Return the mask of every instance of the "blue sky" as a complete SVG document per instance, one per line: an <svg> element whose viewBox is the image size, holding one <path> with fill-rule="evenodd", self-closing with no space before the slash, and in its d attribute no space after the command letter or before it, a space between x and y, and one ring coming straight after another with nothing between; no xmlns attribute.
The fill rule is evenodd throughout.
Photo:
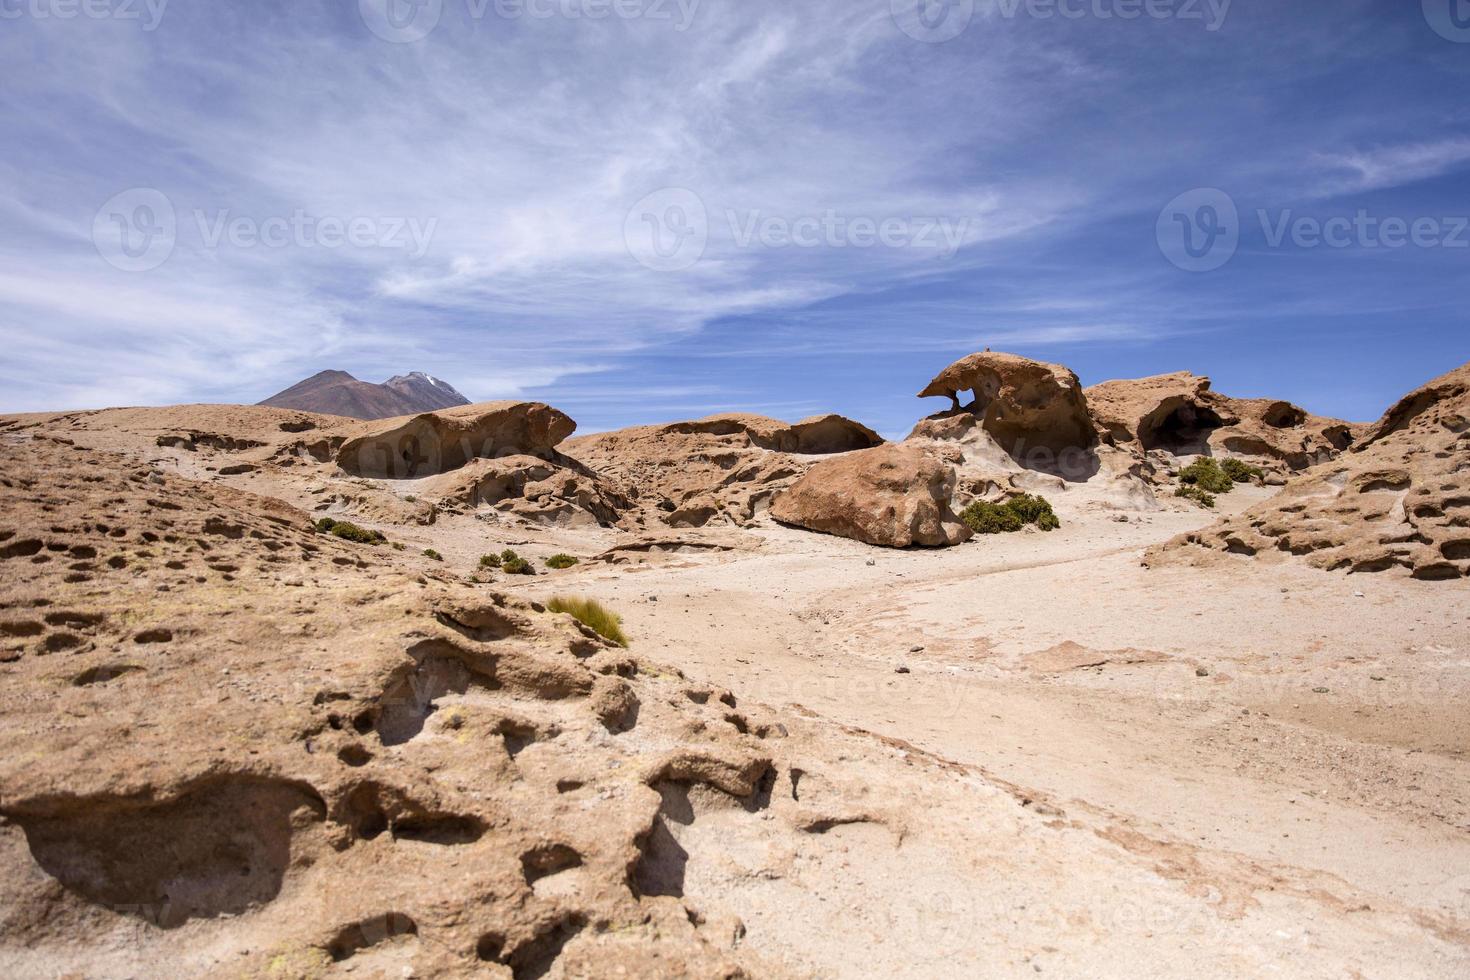
<svg viewBox="0 0 1470 980"><path fill-rule="evenodd" d="M328 366L374 381L414 369L445 377L472 398L531 397L563 407L588 431L737 409L790 418L837 410L897 436L929 410L912 395L947 362L985 346L1068 364L1088 383L1190 368L1230 395L1287 397L1323 414L1370 420L1407 389L1470 359L1470 101L1470 0L801 0L260 0L0 0L0 340L0 411L258 399ZM1337 218L1332 245L1312 232Z"/></svg>

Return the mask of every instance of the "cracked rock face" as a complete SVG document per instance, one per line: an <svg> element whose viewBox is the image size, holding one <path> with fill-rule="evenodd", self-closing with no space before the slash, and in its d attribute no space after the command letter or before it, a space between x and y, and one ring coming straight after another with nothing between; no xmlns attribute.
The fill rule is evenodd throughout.
<svg viewBox="0 0 1470 980"><path fill-rule="evenodd" d="M1363 573L1407 569L1416 579L1455 580L1470 574L1470 364L1413 391L1385 414L1351 451L1290 481L1279 496L1204 530L1182 536L1150 553L1151 563L1198 560L1206 553L1228 553L1266 559L1304 558L1316 567Z"/></svg>

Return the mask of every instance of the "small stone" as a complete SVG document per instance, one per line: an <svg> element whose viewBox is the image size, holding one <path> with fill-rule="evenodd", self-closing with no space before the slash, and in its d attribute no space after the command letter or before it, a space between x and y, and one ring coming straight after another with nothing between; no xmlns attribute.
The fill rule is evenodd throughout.
<svg viewBox="0 0 1470 980"><path fill-rule="evenodd" d="M902 674L911 674L911 669L905 666L901 666L896 669L895 673Z"/></svg>
<svg viewBox="0 0 1470 980"><path fill-rule="evenodd" d="M925 647L921 645L911 646L909 653L918 653L923 651Z"/></svg>
<svg viewBox="0 0 1470 980"><path fill-rule="evenodd" d="M1201 678L1210 676L1210 672L1207 668L1201 667L1197 667L1195 673L1196 676Z"/></svg>
<svg viewBox="0 0 1470 980"><path fill-rule="evenodd" d="M1321 695L1330 693L1329 689L1325 687L1318 687L1313 689L1313 693Z"/></svg>
<svg viewBox="0 0 1470 980"><path fill-rule="evenodd" d="M1386 679L1386 677L1377 675L1370 675L1370 680L1376 682L1384 682Z"/></svg>

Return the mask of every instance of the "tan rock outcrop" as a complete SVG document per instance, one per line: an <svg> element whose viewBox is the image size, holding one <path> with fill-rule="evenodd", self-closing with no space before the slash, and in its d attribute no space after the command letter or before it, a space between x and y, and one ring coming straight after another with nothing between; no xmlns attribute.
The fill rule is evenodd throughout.
<svg viewBox="0 0 1470 980"><path fill-rule="evenodd" d="M485 506L537 523L560 526L609 525L617 523L633 503L607 481L572 459L553 452L550 459L521 455L475 460L458 469L429 479L418 490L417 496L450 512L468 513Z"/></svg>
<svg viewBox="0 0 1470 980"><path fill-rule="evenodd" d="M882 438L862 424L831 414L792 424L749 414L722 414L698 420L627 429L572 439L562 448L615 487L638 507L645 522L687 529L715 525L746 526L756 519L776 492L788 486L812 464L812 457L880 446Z"/></svg>
<svg viewBox="0 0 1470 980"><path fill-rule="evenodd" d="M917 545L935 547L959 544L969 539L972 533L949 508L956 483L955 469L936 453L918 445L896 444L860 451L818 463L772 503L771 514L778 522L887 547L902 548Z"/></svg>
<svg viewBox="0 0 1470 980"><path fill-rule="evenodd" d="M1146 378L1105 382L1085 389L1087 401L1096 422L1115 445L1176 456L1198 455L1247 456L1295 471L1334 457L1354 441L1354 426L1340 420L1315 416L1289 402L1267 399L1235 399L1211 390L1211 379L1185 372Z"/></svg>
<svg viewBox="0 0 1470 980"><path fill-rule="evenodd" d="M919 393L919 398L946 397L952 399L953 409L923 422L912 434L917 437L932 437L962 413L980 418L983 427L1005 451L1020 460L1038 452L1051 458L1067 450L1085 449L1096 444L1097 438L1080 381L1074 373L1064 367L1014 355L987 351L967 356L946 368ZM965 390L974 392L973 401L966 406L959 397Z"/></svg>
<svg viewBox="0 0 1470 980"><path fill-rule="evenodd" d="M1206 554L1223 552L1269 559L1304 557L1316 567L1366 573L1407 568L1417 579L1457 579L1470 574L1470 365L1466 365L1411 393L1386 413L1351 451L1290 481L1278 496L1200 532L1188 533L1150 552L1150 563L1198 560Z"/></svg>
<svg viewBox="0 0 1470 980"><path fill-rule="evenodd" d="M0 742L0 959L8 976L328 976L345 969L391 976L745 976L728 931L702 929L670 890L654 892L642 883L678 881L657 846L668 795L697 788L739 811L775 781L774 744L721 720L731 709L686 698L677 675L644 676L632 658L563 615L412 565L415 555L311 532L307 514L281 502L132 465L120 456L25 435L0 440ZM762 734L777 729L757 708L744 708L741 723Z"/></svg>
<svg viewBox="0 0 1470 980"><path fill-rule="evenodd" d="M562 412L542 403L494 402L444 410L411 417L356 425L336 456L337 465L350 475L389 479L416 479L455 470L476 459L516 455L545 456L575 431L576 423Z"/></svg>

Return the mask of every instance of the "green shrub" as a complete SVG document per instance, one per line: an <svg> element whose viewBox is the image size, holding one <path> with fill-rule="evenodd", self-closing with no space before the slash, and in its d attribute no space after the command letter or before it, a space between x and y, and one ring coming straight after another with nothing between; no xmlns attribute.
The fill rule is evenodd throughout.
<svg viewBox="0 0 1470 980"><path fill-rule="evenodd" d="M547 608L554 613L566 613L614 644L624 647L628 646L628 641L622 630L620 617L594 600L583 598L556 597L549 602Z"/></svg>
<svg viewBox="0 0 1470 980"><path fill-rule="evenodd" d="M492 554L482 555L479 561L479 566L483 569L499 569L503 563L500 555Z"/></svg>
<svg viewBox="0 0 1470 980"><path fill-rule="evenodd" d="M1049 502L1038 495L1023 494L1006 502L1005 506L1018 515L1024 523L1035 525L1045 532L1060 528L1060 521Z"/></svg>
<svg viewBox="0 0 1470 980"><path fill-rule="evenodd" d="M1202 457L1180 471L1179 479L1181 483L1198 487L1207 493L1218 494L1226 494L1233 490L1235 480L1230 477L1213 458Z"/></svg>
<svg viewBox="0 0 1470 980"><path fill-rule="evenodd" d="M965 524L978 534L1012 533L1019 531L1028 524L1033 524L1045 532L1060 528L1060 521L1049 502L1039 496L1023 494L999 505L983 501L974 501L960 515Z"/></svg>
<svg viewBox="0 0 1470 980"><path fill-rule="evenodd" d="M386 539L380 532L367 530L349 522L341 521L336 521L330 518L322 518L315 523L314 528L321 533L327 533L348 541L376 546L385 543Z"/></svg>
<svg viewBox="0 0 1470 980"><path fill-rule="evenodd" d="M561 553L552 556L545 561L546 567L556 570L563 570L580 564L579 559L567 554Z"/></svg>
<svg viewBox="0 0 1470 980"><path fill-rule="evenodd" d="M976 533L981 534L1010 533L1022 530L1024 522L1016 512L1005 506L977 500L969 505L960 515L962 521Z"/></svg>
<svg viewBox="0 0 1470 980"><path fill-rule="evenodd" d="M436 550L431 548L432 549L425 549L423 555L435 561L444 561L442 554Z"/></svg>
<svg viewBox="0 0 1470 980"><path fill-rule="evenodd" d="M1260 480L1264 478L1264 472L1261 468L1250 465L1241 460L1234 458L1228 458L1221 461L1220 466L1223 473L1235 483L1249 483L1255 480Z"/></svg>
<svg viewBox="0 0 1470 980"><path fill-rule="evenodd" d="M515 575L536 575L534 568L527 560L520 557L513 550L507 549L500 556L501 563L500 567L505 573Z"/></svg>
<svg viewBox="0 0 1470 980"><path fill-rule="evenodd" d="M1216 504L1215 496L1197 485L1183 484L1176 489L1175 496L1180 498L1191 499L1203 507L1213 509Z"/></svg>

